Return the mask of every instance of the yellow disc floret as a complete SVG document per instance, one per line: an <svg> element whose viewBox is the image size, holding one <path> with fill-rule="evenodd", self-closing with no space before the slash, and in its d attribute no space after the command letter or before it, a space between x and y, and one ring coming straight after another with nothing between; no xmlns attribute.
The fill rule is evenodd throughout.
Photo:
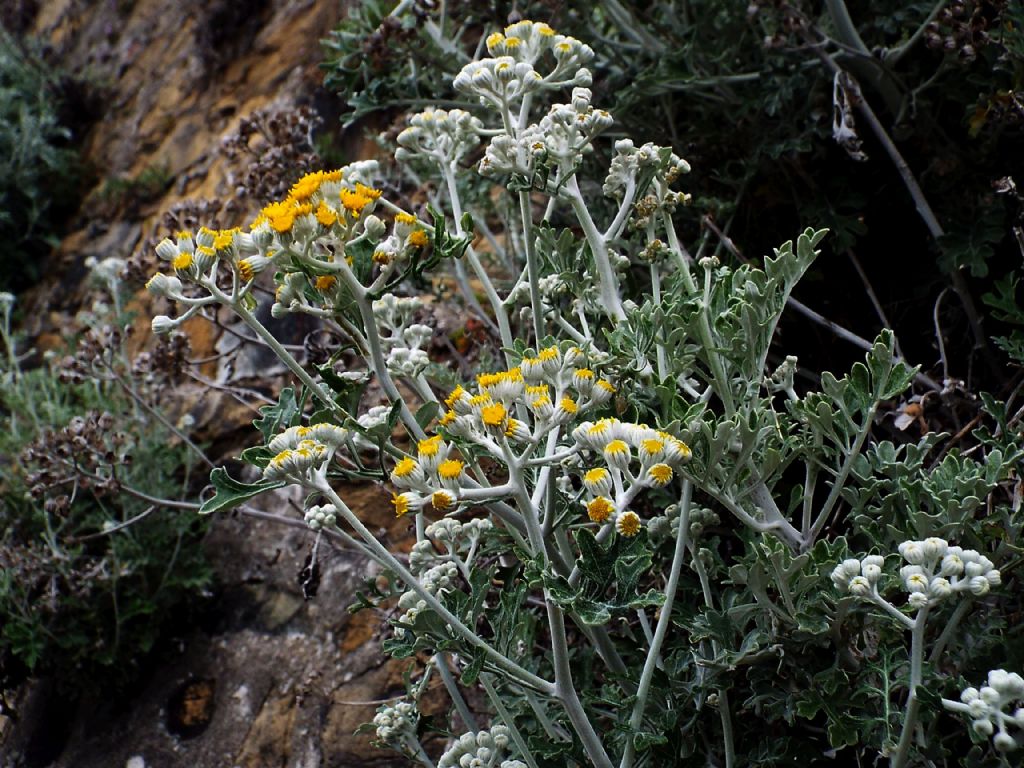
<svg viewBox="0 0 1024 768"><path fill-rule="evenodd" d="M453 480L457 478L462 474L464 465L462 461L454 459L450 459L441 463L438 467L438 475L441 479L448 480Z"/></svg>
<svg viewBox="0 0 1024 768"><path fill-rule="evenodd" d="M634 512L627 510L620 514L616 521L616 530L622 535L628 537L633 537L640 531L642 524L638 515Z"/></svg>
<svg viewBox="0 0 1024 768"><path fill-rule="evenodd" d="M442 435L436 435L429 438L419 441L417 446L420 457L435 457L439 452L441 447Z"/></svg>
<svg viewBox="0 0 1024 768"><path fill-rule="evenodd" d="M601 523L607 520L614 510L614 505L605 497L599 496L587 503L587 510L589 518L594 522Z"/></svg>
<svg viewBox="0 0 1024 768"><path fill-rule="evenodd" d="M481 417L484 424L491 427L501 427L505 423L507 416L507 412L504 406L500 403L494 403L481 409Z"/></svg>
<svg viewBox="0 0 1024 768"><path fill-rule="evenodd" d="M418 465L416 461L409 457L405 457L396 465L393 471L393 476L401 478L407 477L415 471Z"/></svg>

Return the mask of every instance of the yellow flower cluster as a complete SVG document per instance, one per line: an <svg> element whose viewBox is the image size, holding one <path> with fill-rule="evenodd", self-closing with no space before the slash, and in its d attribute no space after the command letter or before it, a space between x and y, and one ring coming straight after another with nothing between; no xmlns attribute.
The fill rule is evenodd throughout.
<svg viewBox="0 0 1024 768"><path fill-rule="evenodd" d="M572 433L579 448L600 454L605 466L593 467L583 474L582 480L586 495L583 504L590 519L598 523L604 523L614 516L615 527L622 535L631 536L638 533L642 526L639 516L625 508L641 489L653 487L660 488L669 484L675 476L676 469L691 459L691 450L686 444L668 433L650 428L646 425L622 422L612 417L594 422L583 422Z"/></svg>
<svg viewBox="0 0 1024 768"><path fill-rule="evenodd" d="M607 402L615 389L606 379L598 379L590 369L574 367L584 356L580 350L572 349L564 354L558 347L549 347L538 352L536 357L524 357L519 366L505 371L482 374L477 377L477 394L473 395L459 386L443 401L448 410L440 417L440 425L453 435L486 442L495 438L504 438L522 442L538 438L541 433L572 420L578 413ZM531 415L532 424L513 415Z"/></svg>
<svg viewBox="0 0 1024 768"><path fill-rule="evenodd" d="M398 517L412 510L419 510L429 501L436 511L443 513L450 511L458 502L458 493L466 478L464 461L451 457L451 446L444 441L442 435L436 435L417 442L417 458L405 457L396 464L391 474L392 483L404 492L392 495L392 504Z"/></svg>
<svg viewBox="0 0 1024 768"><path fill-rule="evenodd" d="M307 174L292 186L288 195L284 200L272 203L263 208L260 214L253 222L250 228L254 229L266 223L279 235L291 231L297 219L311 214L321 226L328 228L345 219L345 211L356 221L381 195L381 191L358 182L352 187L342 185L343 170L326 171L318 171Z"/></svg>

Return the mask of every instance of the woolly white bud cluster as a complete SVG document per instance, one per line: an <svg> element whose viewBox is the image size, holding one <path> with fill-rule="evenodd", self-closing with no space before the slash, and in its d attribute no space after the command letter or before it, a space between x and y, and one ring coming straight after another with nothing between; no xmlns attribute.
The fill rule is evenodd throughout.
<svg viewBox="0 0 1024 768"><path fill-rule="evenodd" d="M518 768L523 764L517 760L506 759L499 763L499 759L510 744L509 728L499 724L493 726L488 730L464 734L442 755L437 764L437 768L489 768L496 765L500 768Z"/></svg>
<svg viewBox="0 0 1024 768"><path fill-rule="evenodd" d="M429 109L410 117L409 126L397 136L398 148L395 153L395 159L404 162L418 155L432 158L440 162L456 163L479 144L480 134L484 127L481 121L464 110L456 109L448 111L441 109Z"/></svg>
<svg viewBox="0 0 1024 768"><path fill-rule="evenodd" d="M613 522L620 534L628 536L636 535L642 526L639 516L626 508L642 489L664 487L674 479L676 470L690 460L692 453L687 445L670 434L639 424L622 422L612 417L594 422L583 422L573 430L572 435L581 450L601 455L602 464L585 471L582 478L585 494L583 503L591 520L598 523Z"/></svg>
<svg viewBox="0 0 1024 768"><path fill-rule="evenodd" d="M602 190L605 196L618 199L622 199L626 192L636 181L638 175L645 171L653 171L654 175L652 190L655 194L655 202L660 206L673 205L678 202L685 202L685 196L681 199L674 193L668 192L668 186L675 182L680 175L691 171L687 162L673 153L671 149L647 143L638 148L631 139L621 139L614 144L615 154L612 160Z"/></svg>
<svg viewBox="0 0 1024 768"><path fill-rule="evenodd" d="M335 525L337 520L337 508L331 504L320 506L314 505L305 510L304 521L311 530L318 531L325 527L329 528Z"/></svg>
<svg viewBox="0 0 1024 768"><path fill-rule="evenodd" d="M919 609L940 601L956 593L981 596L1000 583L1000 574L990 559L974 550L965 550L937 537L931 537L921 541L907 540L898 546L899 552L907 564L900 569L900 581L908 597L907 603L911 608ZM836 587L859 597L880 600L877 584L882 574L883 558L874 554L861 560L849 559L839 564L832 572L832 579Z"/></svg>
<svg viewBox="0 0 1024 768"><path fill-rule="evenodd" d="M901 568L900 577L905 590L909 593L908 602L912 607L919 608L947 597L956 592L981 596L1000 583L1001 577L991 560L974 550L965 550L936 537L931 537L921 541L904 541L897 549L908 565Z"/></svg>
<svg viewBox="0 0 1024 768"><path fill-rule="evenodd" d="M376 735L378 740L383 743L397 746L404 746L407 740L415 738L419 714L413 702L401 701L391 706L385 705L379 709L372 722L376 729Z"/></svg>
<svg viewBox="0 0 1024 768"><path fill-rule="evenodd" d="M1018 749L1019 743L1007 728L1024 729L1024 679L1018 674L999 669L988 672L987 684L979 689L970 686L962 692L959 702L942 699L945 709L962 713L971 718L973 731L983 737L992 737L993 745L999 752L1007 752Z"/></svg>
<svg viewBox="0 0 1024 768"><path fill-rule="evenodd" d="M412 322L413 313L422 307L422 303L419 299L399 298L387 293L383 298L374 302L373 311L380 332L382 345L387 352L386 362L388 370L392 375L414 377L420 375L430 362L427 351L422 348L433 336L433 329L426 325Z"/></svg>
<svg viewBox="0 0 1024 768"><path fill-rule="evenodd" d="M430 594L441 599L445 593L454 589L458 578L458 567L454 562L446 561L432 566L419 574L419 581L422 588ZM427 604L416 591L410 590L401 595L398 602L398 607L404 611L395 622L394 635L399 638L405 637L406 631L405 625L414 625L417 616L427 608Z"/></svg>

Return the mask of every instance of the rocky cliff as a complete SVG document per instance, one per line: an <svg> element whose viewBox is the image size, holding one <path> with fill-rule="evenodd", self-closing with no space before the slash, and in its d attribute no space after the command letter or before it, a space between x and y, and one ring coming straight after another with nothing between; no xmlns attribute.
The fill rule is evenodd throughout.
<svg viewBox="0 0 1024 768"><path fill-rule="evenodd" d="M159 657L152 675L135 695L116 701L60 702L43 683L23 693L18 724L0 722L0 754L23 754L31 766L170 768L367 766L394 764L353 731L372 717L380 700L403 693L402 665L384 661L378 646L382 617L365 612L351 617L345 610L354 591L373 570L361 556L321 546L322 585L316 600L303 601L297 575L312 547L312 534L300 528L283 529L271 523L226 517L216 521L206 544L220 581L207 626L183 630L179 643ZM84 78L94 94L82 119L84 159L96 182L48 266L47 277L29 298L29 329L40 347L57 346L72 326L74 313L85 299L85 262L91 257L128 259L159 229L162 215L177 201L195 198L222 199L232 194L225 157L217 149L242 119L265 107L289 109L331 99L320 90L320 41L340 17L343 5L337 0L53 0L19 4L29 32L46 42L56 63ZM347 494L386 540L400 541L407 531L389 516L386 494L373 487L359 487ZM205 399L179 406L198 413L198 424L243 425L250 416L226 399ZM206 324L193 325L193 358L214 351L220 338ZM296 500L281 496L274 501L283 510Z"/></svg>

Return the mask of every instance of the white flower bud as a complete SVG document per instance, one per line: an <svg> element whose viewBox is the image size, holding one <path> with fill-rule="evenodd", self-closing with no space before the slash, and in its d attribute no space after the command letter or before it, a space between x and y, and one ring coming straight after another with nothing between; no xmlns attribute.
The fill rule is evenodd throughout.
<svg viewBox="0 0 1024 768"><path fill-rule="evenodd" d="M371 214L364 219L363 224L364 230L371 239L378 239L382 237L386 234L387 228L383 221L375 215Z"/></svg>
<svg viewBox="0 0 1024 768"><path fill-rule="evenodd" d="M1016 739L1008 733L1004 731L1001 731L993 737L993 745L997 751L1003 752L1014 751L1017 747Z"/></svg>
<svg viewBox="0 0 1024 768"><path fill-rule="evenodd" d="M969 687L961 693L961 701L968 704L979 699L980 695L978 689L973 687Z"/></svg>
<svg viewBox="0 0 1024 768"><path fill-rule="evenodd" d="M961 574L964 570L964 563L959 553L949 552L943 557L940 569L940 575L947 577Z"/></svg>
<svg viewBox="0 0 1024 768"><path fill-rule="evenodd" d="M929 581L927 577L921 573L915 573L909 575L905 580L905 588L912 593L923 593L928 589Z"/></svg>
<svg viewBox="0 0 1024 768"><path fill-rule="evenodd" d="M968 702L968 710L972 717L977 718L987 717L991 710L989 704L979 697L978 697Z"/></svg>
<svg viewBox="0 0 1024 768"><path fill-rule="evenodd" d="M861 574L861 561L851 558L843 561L841 565L845 572L851 577Z"/></svg>
<svg viewBox="0 0 1024 768"><path fill-rule="evenodd" d="M978 735L985 736L989 736L994 732L994 727L990 720L986 719L977 719L972 724L972 728Z"/></svg>
<svg viewBox="0 0 1024 768"><path fill-rule="evenodd" d="M919 565L923 563L925 559L925 552L920 542L914 541L904 541L898 547L898 551L908 563L915 565Z"/></svg>
<svg viewBox="0 0 1024 768"><path fill-rule="evenodd" d="M871 565L876 566L880 568L884 565L884 558L879 555L870 555L865 557L861 561L862 565Z"/></svg>
<svg viewBox="0 0 1024 768"><path fill-rule="evenodd" d="M942 577L936 577L931 580L928 589L929 596L934 598L941 599L946 597L952 594L952 588L948 580Z"/></svg>
<svg viewBox="0 0 1024 768"><path fill-rule="evenodd" d="M848 588L850 593L856 596L863 597L869 595L871 592L871 584L864 576L855 576L850 580Z"/></svg>
<svg viewBox="0 0 1024 768"><path fill-rule="evenodd" d="M981 688L979 692L981 699L991 706L996 707L1000 706L1002 699L1000 692L993 686L986 685Z"/></svg>
<svg viewBox="0 0 1024 768"><path fill-rule="evenodd" d="M177 326L178 322L165 315L157 315L152 318L151 327L153 333L159 335L167 334L174 330Z"/></svg>
<svg viewBox="0 0 1024 768"><path fill-rule="evenodd" d="M919 609L923 608L929 604L929 600L926 594L922 592L915 592L910 595L908 599L908 605L915 609Z"/></svg>
<svg viewBox="0 0 1024 768"><path fill-rule="evenodd" d="M948 549L948 542L938 537L929 537L922 542L922 547L927 558L932 560L944 557Z"/></svg>
<svg viewBox="0 0 1024 768"><path fill-rule="evenodd" d="M158 243L155 250L159 258L165 261L172 261L179 253L179 249L176 243L168 238L164 238L160 243Z"/></svg>
<svg viewBox="0 0 1024 768"><path fill-rule="evenodd" d="M882 574L882 570L878 565L872 564L864 564L862 567L862 575L872 584L876 583L880 578Z"/></svg>
<svg viewBox="0 0 1024 768"><path fill-rule="evenodd" d="M977 576L970 579L969 585L970 587L970 591L976 596L982 596L986 594L990 591L991 586L988 580L983 576Z"/></svg>

